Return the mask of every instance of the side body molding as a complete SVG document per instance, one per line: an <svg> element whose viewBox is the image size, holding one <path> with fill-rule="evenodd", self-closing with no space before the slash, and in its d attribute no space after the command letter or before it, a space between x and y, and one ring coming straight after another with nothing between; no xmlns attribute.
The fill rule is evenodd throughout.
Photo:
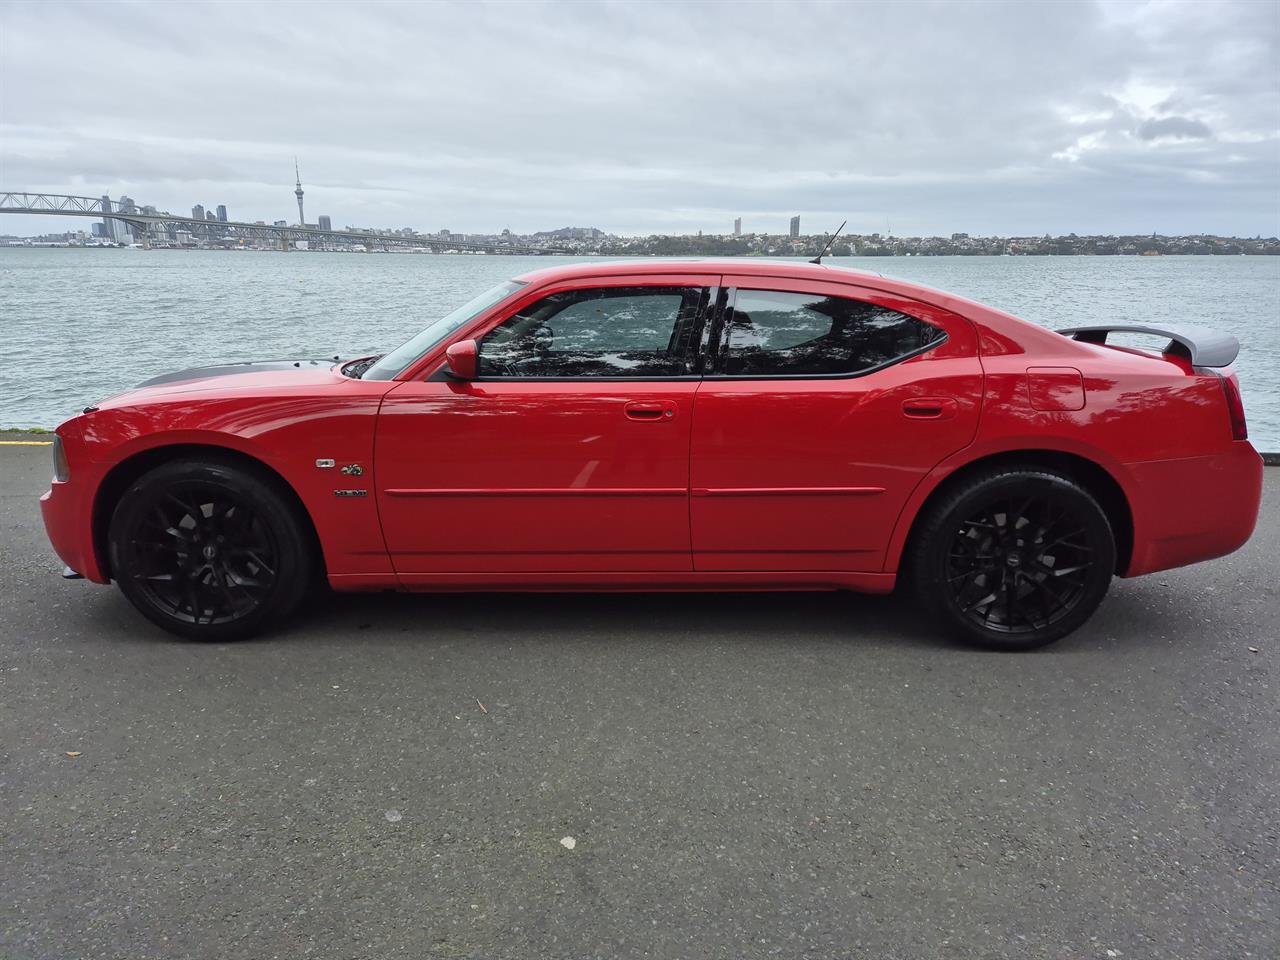
<svg viewBox="0 0 1280 960"><path fill-rule="evenodd" d="M1234 362L1239 351L1239 341L1233 335L1200 325L1168 324L1153 325L1149 324L1132 323L1128 324L1109 324L1074 327L1057 331L1080 342L1103 345L1111 332L1135 333L1166 337L1170 339L1170 349L1179 349L1188 356L1193 366L1208 367L1225 367Z"/></svg>

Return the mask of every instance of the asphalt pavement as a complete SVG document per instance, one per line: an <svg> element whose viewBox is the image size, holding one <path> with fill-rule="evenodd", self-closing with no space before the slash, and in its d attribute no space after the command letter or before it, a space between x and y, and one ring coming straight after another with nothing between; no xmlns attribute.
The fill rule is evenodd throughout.
<svg viewBox="0 0 1280 960"><path fill-rule="evenodd" d="M49 476L48 447L1 447L0 457L0 958L34 958L726 958L1272 958L1280 954L1280 469L1268 470L1262 523L1250 545L1226 559L1116 584L1099 614L1077 634L1042 652L1012 656L971 650L942 639L904 600L839 594L358 596L325 598L285 632L232 646L179 642L147 624L114 589L61 580L36 505Z"/></svg>

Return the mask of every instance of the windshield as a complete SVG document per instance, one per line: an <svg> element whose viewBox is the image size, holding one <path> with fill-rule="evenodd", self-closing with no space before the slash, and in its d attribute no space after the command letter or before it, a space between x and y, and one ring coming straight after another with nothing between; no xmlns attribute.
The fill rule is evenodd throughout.
<svg viewBox="0 0 1280 960"><path fill-rule="evenodd" d="M383 356L367 369L361 378L367 380L392 380L412 363L451 333L463 326L481 313L505 299L525 284L515 281L506 281L479 295L428 326L409 340Z"/></svg>

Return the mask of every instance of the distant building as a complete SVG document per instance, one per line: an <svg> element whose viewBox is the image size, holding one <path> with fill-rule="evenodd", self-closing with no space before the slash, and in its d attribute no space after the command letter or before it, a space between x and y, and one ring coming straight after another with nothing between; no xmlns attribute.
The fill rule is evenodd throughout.
<svg viewBox="0 0 1280 960"><path fill-rule="evenodd" d="M951 241L958 241L971 239L968 233L961 232L951 234Z"/></svg>
<svg viewBox="0 0 1280 960"><path fill-rule="evenodd" d="M790 219L789 236L793 239L800 237L800 216L796 215Z"/></svg>
<svg viewBox="0 0 1280 960"><path fill-rule="evenodd" d="M129 242L137 238L136 228L132 225L123 221L114 221L114 231L115 239L120 242ZM116 211L124 213L138 213L137 203L126 195L122 194L115 206Z"/></svg>
<svg viewBox="0 0 1280 960"><path fill-rule="evenodd" d="M280 227L284 227L288 225L286 220L277 220L273 222L273 226Z"/></svg>
<svg viewBox="0 0 1280 960"><path fill-rule="evenodd" d="M217 220L224 223L228 221L227 207L223 204L219 204L216 209Z"/></svg>
<svg viewBox="0 0 1280 960"><path fill-rule="evenodd" d="M106 239L115 240L115 221L109 218L104 217L101 225L102 229L100 235ZM102 205L104 213L112 210L112 203L108 195L102 195Z"/></svg>
<svg viewBox="0 0 1280 960"><path fill-rule="evenodd" d="M734 219L733 230L733 235L739 238L742 234L742 218L739 217Z"/></svg>
<svg viewBox="0 0 1280 960"><path fill-rule="evenodd" d="M202 204L197 204L192 207L191 218L195 220L205 220L205 209Z"/></svg>
<svg viewBox="0 0 1280 960"><path fill-rule="evenodd" d="M330 215L320 215L318 218L318 225L320 230L328 231L332 230L331 219Z"/></svg>

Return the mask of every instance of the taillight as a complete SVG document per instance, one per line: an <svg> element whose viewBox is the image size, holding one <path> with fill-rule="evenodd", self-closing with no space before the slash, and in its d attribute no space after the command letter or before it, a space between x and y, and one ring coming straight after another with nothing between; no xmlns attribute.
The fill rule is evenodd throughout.
<svg viewBox="0 0 1280 960"><path fill-rule="evenodd" d="M54 480L58 482L66 482L69 478L69 467L61 437L55 434L53 442L53 472Z"/></svg>
<svg viewBox="0 0 1280 960"><path fill-rule="evenodd" d="M1244 440L1248 438L1246 418L1239 386L1235 375L1221 377L1231 425L1233 440Z"/></svg>

